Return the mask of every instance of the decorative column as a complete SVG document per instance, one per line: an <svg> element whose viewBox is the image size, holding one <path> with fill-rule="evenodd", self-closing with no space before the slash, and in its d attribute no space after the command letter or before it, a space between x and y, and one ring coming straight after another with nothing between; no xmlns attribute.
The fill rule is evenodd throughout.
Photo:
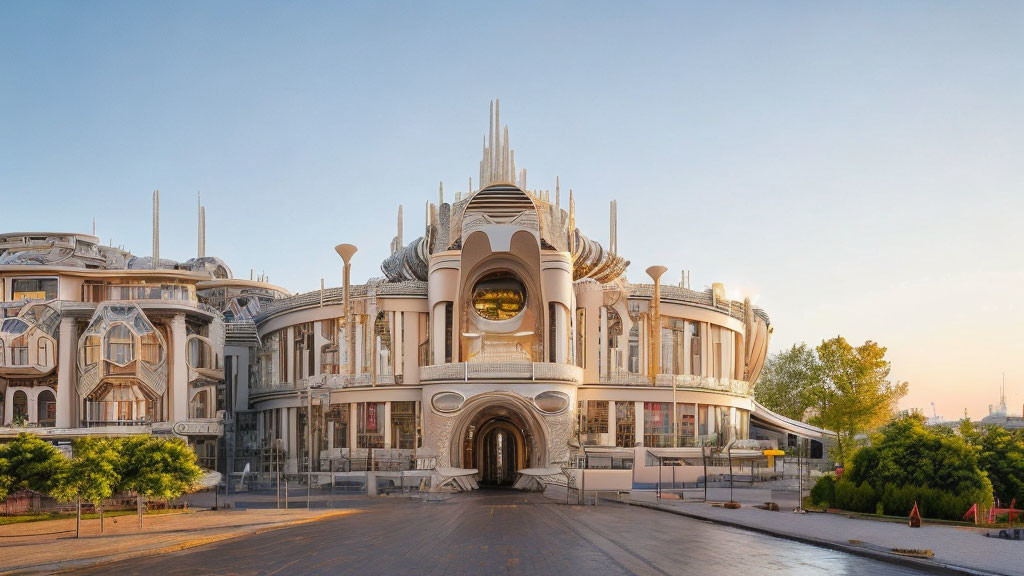
<svg viewBox="0 0 1024 576"><path fill-rule="evenodd" d="M184 314L180 313L174 315L170 322L171 340L171 348L169 372L170 377L169 388L169 419L170 423L186 420L188 416L188 374L186 362L186 338L187 334Z"/></svg>
<svg viewBox="0 0 1024 576"><path fill-rule="evenodd" d="M661 332L659 308L660 308L660 278L668 269L663 266L652 266L646 269L646 273L652 278L654 285L650 316L650 328L649 332L651 339L651 350L649 358L649 374L652 386L656 384L656 376L660 367Z"/></svg>
<svg viewBox="0 0 1024 576"><path fill-rule="evenodd" d="M350 301L350 281L351 259L357 250L357 246L350 244L340 244L335 247L336 251L343 260L344 264L343 269L343 312L345 317L348 352L348 374L353 375L356 373L355 366L355 353L354 326Z"/></svg>
<svg viewBox="0 0 1024 576"><path fill-rule="evenodd" d="M56 418L55 427L60 428L72 428L72 415L75 395L73 390L74 382L73 376L76 370L77 326L74 318L62 316L59 329L56 404Z"/></svg>

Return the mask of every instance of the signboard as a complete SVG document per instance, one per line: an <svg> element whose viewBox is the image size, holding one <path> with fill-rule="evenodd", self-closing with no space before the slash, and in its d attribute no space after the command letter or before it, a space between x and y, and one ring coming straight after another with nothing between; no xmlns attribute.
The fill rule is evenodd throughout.
<svg viewBox="0 0 1024 576"><path fill-rule="evenodd" d="M214 421L199 421L191 420L189 421L182 421L176 422L173 426L173 434L180 436L223 436L223 426L222 422Z"/></svg>

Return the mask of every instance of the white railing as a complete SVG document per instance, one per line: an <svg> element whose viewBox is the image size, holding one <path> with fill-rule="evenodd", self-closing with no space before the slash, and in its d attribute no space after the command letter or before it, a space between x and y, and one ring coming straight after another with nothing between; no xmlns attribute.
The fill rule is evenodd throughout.
<svg viewBox="0 0 1024 576"><path fill-rule="evenodd" d="M689 375L657 374L654 386L682 389L709 390L744 395L753 395L753 384L747 381L725 378L719 378ZM635 386L651 386L650 378L646 375L628 372L615 372L601 377L600 383L604 385Z"/></svg>
<svg viewBox="0 0 1024 576"><path fill-rule="evenodd" d="M439 381L503 380L554 381L581 383L583 379L583 369L577 366L565 364L529 362L464 362L432 365L420 367L420 380L424 382Z"/></svg>

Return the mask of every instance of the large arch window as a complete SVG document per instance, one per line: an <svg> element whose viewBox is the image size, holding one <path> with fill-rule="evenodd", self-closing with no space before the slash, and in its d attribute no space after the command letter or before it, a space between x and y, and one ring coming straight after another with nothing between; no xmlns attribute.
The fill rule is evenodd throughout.
<svg viewBox="0 0 1024 576"><path fill-rule="evenodd" d="M104 338L105 344L105 359L115 364L122 366L129 364L134 360L135 353L134 346L134 336L131 330L125 324L114 324L107 332Z"/></svg>
<svg viewBox="0 0 1024 576"><path fill-rule="evenodd" d="M193 397L190 403L190 417L195 418L209 418L210 395L208 390L199 390Z"/></svg>
<svg viewBox="0 0 1024 576"><path fill-rule="evenodd" d="M51 427L55 425L56 415L56 401L53 392L46 390L42 390L37 397L37 421L40 426L44 426Z"/></svg>
<svg viewBox="0 0 1024 576"><path fill-rule="evenodd" d="M13 395L13 416L14 420L18 420L22 419L27 420L28 416L28 398L26 392L22 390L16 390Z"/></svg>

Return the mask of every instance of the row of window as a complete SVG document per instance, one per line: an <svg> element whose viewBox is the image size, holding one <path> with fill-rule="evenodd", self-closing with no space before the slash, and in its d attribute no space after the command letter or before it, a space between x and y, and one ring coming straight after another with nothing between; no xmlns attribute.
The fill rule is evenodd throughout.
<svg viewBox="0 0 1024 576"><path fill-rule="evenodd" d="M42 390L38 394L36 402L37 411L36 424L40 426L54 426L56 418L56 402L54 394L48 390ZM20 421L28 423L30 416L28 394L23 390L17 390L11 395L12 407L12 422ZM0 421L5 413L4 397L0 395Z"/></svg>
<svg viewBox="0 0 1024 576"><path fill-rule="evenodd" d="M731 439L747 438L749 430L749 414L746 410L732 409L727 406L687 403L676 403L676 421L678 441L674 444L672 435L673 431L672 402L643 402L643 446L662 447L708 445L723 445ZM585 400L579 402L580 429L585 444L598 444L602 441L596 435L609 433L610 419L610 409L615 411L615 445L619 447L632 447L637 445L635 401L617 401Z"/></svg>
<svg viewBox="0 0 1024 576"><path fill-rule="evenodd" d="M386 402L369 402L334 404L325 410L314 406L314 435L319 439L318 450L350 448L350 435L353 417L355 429L355 448L360 449L385 448L386 435L390 433L390 448L411 449L416 446L416 406L418 401L390 401L390 424L385 426ZM282 437L281 410L264 411L264 437L269 440ZM305 450L306 426L306 409L301 407L298 411L299 419L297 430L297 447L301 453Z"/></svg>

